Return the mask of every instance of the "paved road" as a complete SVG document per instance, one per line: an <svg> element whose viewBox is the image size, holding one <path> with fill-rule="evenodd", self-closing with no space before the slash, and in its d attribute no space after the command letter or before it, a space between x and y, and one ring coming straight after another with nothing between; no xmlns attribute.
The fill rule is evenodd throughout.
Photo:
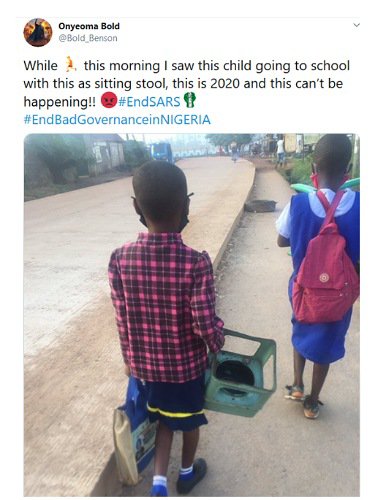
<svg viewBox="0 0 375 500"><path fill-rule="evenodd" d="M24 279L25 351L28 356L33 356L62 335L66 324L88 307L100 292L107 294L108 290L106 268L111 250L132 239L143 227L139 222L133 210L131 197L133 193L130 177L117 181L25 203L24 219L25 223L24 254L25 266ZM205 249L217 258L222 242L221 234L226 234L249 191L248 163L244 162L235 166L227 157L184 160L179 163L186 173L190 190L196 193L191 202L191 222L184 233L184 240L199 249Z"/></svg>
<svg viewBox="0 0 375 500"><path fill-rule="evenodd" d="M126 241L132 240L143 227L138 221L131 204L131 178L26 203L25 210L25 494L29 496L89 496L113 450L112 433L112 411L121 401L126 386L107 280L107 265L111 250ZM189 160L179 163L186 173L190 191L196 192L191 202L191 221L184 232L184 241L197 249L206 249L215 261L219 260L222 247L231 230L252 185L254 169L244 160L235 165L227 158L206 158L197 160Z"/></svg>

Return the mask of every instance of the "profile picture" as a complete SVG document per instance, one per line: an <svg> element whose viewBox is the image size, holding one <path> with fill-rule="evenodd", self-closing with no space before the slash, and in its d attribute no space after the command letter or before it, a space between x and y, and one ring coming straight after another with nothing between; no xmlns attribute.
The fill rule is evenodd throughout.
<svg viewBox="0 0 375 500"><path fill-rule="evenodd" d="M48 44L51 39L52 35L52 29L50 24L45 20L41 18L34 18L27 22L24 28L24 37L27 42L31 45L35 47L40 47Z"/></svg>

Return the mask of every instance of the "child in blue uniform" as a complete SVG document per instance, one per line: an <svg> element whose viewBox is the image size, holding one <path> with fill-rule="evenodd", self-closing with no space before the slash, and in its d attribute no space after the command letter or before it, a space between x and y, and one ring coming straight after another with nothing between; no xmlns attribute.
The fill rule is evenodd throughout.
<svg viewBox="0 0 375 500"><path fill-rule="evenodd" d="M292 342L294 350L294 380L292 386L287 386L288 390L287 399L303 401L305 418L316 419L319 413L319 395L324 383L331 363L343 358L345 354L345 337L349 327L352 313L352 307L341 320L336 322L307 324L298 322L292 314ZM293 283L305 254L309 241L317 235L325 217L325 211L317 195L313 193L301 193L292 197L291 201L285 208L276 222L278 233L278 246L283 247L290 246L293 263L293 272L289 282L288 293L291 301ZM348 137L342 134L329 134L322 137L316 145L314 152L312 177L315 187L322 191L330 204L341 185L346 181L351 155L351 143ZM359 193L346 189L335 213L335 219L340 233L346 240L346 251L355 266L359 264L359 216L360 212ZM311 394L305 397L303 377L306 359L314 363L312 379Z"/></svg>

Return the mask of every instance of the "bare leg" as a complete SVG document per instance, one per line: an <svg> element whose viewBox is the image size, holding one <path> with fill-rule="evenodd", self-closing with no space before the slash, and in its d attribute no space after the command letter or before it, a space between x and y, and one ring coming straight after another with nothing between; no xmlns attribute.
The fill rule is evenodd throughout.
<svg viewBox="0 0 375 500"><path fill-rule="evenodd" d="M173 438L173 431L169 429L166 425L159 421L158 427L156 435L155 448L154 471L154 475L167 476L168 466Z"/></svg>
<svg viewBox="0 0 375 500"><path fill-rule="evenodd" d="M303 381L303 376L305 365L306 359L302 356L294 349L293 357L294 359L294 380L293 384L302 388L304 386Z"/></svg>
<svg viewBox="0 0 375 500"><path fill-rule="evenodd" d="M193 464L197 447L199 440L199 428L193 429L195 430L183 432L183 437L182 460L182 468L188 468Z"/></svg>
<svg viewBox="0 0 375 500"><path fill-rule="evenodd" d="M311 399L311 403L318 403L319 395L325 381L327 374L329 370L329 364L322 364L314 363L313 368L312 382Z"/></svg>

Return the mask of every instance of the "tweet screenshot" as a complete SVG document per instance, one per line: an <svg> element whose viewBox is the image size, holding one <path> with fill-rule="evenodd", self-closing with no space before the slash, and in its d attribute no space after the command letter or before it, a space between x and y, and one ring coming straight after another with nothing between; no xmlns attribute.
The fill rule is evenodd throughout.
<svg viewBox="0 0 375 500"><path fill-rule="evenodd" d="M307 6L286 12L274 1L256 12L236 2L223 8L192 3L182 8L168 2L134 7L105 14L65 8L28 9L16 18L16 107L17 171L23 187L20 254L22 287L17 323L19 342L16 348L23 408L17 417L24 433L18 436L22 476L12 494L18 496L119 496L134 497L191 495L205 497L354 497L368 494L368 412L360 412L372 380L362 369L370 348L360 333L360 235L361 148L366 148L368 133L364 127L363 23L352 7L339 16L307 14ZM366 306L368 299L365 270L361 322L367 326Z"/></svg>

